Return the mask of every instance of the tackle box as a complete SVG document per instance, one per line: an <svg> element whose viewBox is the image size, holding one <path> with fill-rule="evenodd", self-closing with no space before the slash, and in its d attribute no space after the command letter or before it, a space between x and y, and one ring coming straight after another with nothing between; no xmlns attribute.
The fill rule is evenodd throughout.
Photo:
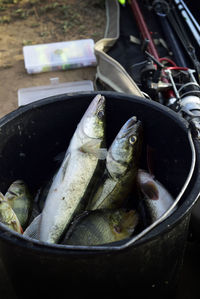
<svg viewBox="0 0 200 299"><path fill-rule="evenodd" d="M23 51L25 66L27 73L31 74L50 71L63 70L96 65L96 57L94 53L94 43L93 39L83 39L79 40L60 42L43 44L23 46Z"/></svg>

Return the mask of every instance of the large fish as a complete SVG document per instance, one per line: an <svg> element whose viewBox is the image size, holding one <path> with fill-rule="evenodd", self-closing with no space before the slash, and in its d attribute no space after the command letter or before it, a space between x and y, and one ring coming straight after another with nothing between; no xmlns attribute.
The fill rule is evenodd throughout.
<svg viewBox="0 0 200 299"><path fill-rule="evenodd" d="M126 198L131 192L133 188L137 173L140 155L141 155L142 147L141 149L143 136L142 131L142 123L134 116L129 119L123 126L117 135L110 147L106 159L106 168L103 179L101 184L88 207L89 210L102 209L100 208L111 209L120 207Z"/></svg>
<svg viewBox="0 0 200 299"><path fill-rule="evenodd" d="M5 195L5 198L12 208L17 216L22 227L25 228L31 213L32 201L33 199L28 189L28 187L23 180L15 180L10 186Z"/></svg>
<svg viewBox="0 0 200 299"><path fill-rule="evenodd" d="M170 207L173 204L174 200L172 196L160 182L154 178L154 176L149 173L145 170L139 169L137 177L137 180L139 188L144 196L145 202L149 212L151 219L152 223L153 222L159 219ZM173 212L175 209L174 207Z"/></svg>
<svg viewBox="0 0 200 299"><path fill-rule="evenodd" d="M1 222L7 226L9 228L19 233L22 233L23 231L19 221L15 213L7 201L4 197L2 193L0 193L0 222Z"/></svg>
<svg viewBox="0 0 200 299"><path fill-rule="evenodd" d="M41 215L41 219L39 219L39 240L51 243L56 243L59 239L64 231L67 227L74 216L79 212L83 210L92 192L92 188L98 179L98 168L102 154L101 150L104 146L105 108L105 96L97 95L92 101L77 127L60 168L54 178L46 199L44 208Z"/></svg>
<svg viewBox="0 0 200 299"><path fill-rule="evenodd" d="M139 217L137 212L134 210L125 211L124 209L114 210L104 210L102 209L93 211L85 212L76 219L75 219L61 244L76 245L83 245L87 246L92 245L97 245L104 244L121 240L131 236L137 226Z"/></svg>

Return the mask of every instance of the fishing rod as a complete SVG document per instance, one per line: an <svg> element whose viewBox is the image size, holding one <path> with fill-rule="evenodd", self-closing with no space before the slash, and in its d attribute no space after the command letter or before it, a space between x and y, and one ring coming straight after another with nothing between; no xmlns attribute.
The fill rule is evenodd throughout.
<svg viewBox="0 0 200 299"><path fill-rule="evenodd" d="M187 6L183 0L175 0L173 1L176 6L180 12L183 18L188 26L189 29L192 34L198 45L199 47L200 45L200 26Z"/></svg>
<svg viewBox="0 0 200 299"><path fill-rule="evenodd" d="M131 0L130 3L132 10L134 16L141 34L143 39L143 48L145 48L144 52L147 57L147 62L145 66L141 72L141 81L145 89L151 93L157 93L158 90L163 89L166 97L171 100L175 98L174 90L170 88L171 86L168 79L166 79L165 75L162 70L164 66L162 63L164 61L170 61L175 67L175 63L169 59L165 58L160 58L151 35L144 18L141 10L136 0Z"/></svg>
<svg viewBox="0 0 200 299"><path fill-rule="evenodd" d="M159 56L157 51L150 33L148 28L141 11L139 6L136 0L131 0L130 2L132 10L134 16L140 31L144 41L148 41L148 43L147 47L148 51L155 59L159 60Z"/></svg>
<svg viewBox="0 0 200 299"><path fill-rule="evenodd" d="M187 67L187 62L179 43L175 36L172 28L170 23L169 22L167 17L170 11L170 7L168 3L165 1L160 0L157 0L153 1L152 6L159 20L166 40L173 53L174 58L176 63L180 66Z"/></svg>
<svg viewBox="0 0 200 299"><path fill-rule="evenodd" d="M172 6L171 12L169 13L168 18L172 25L177 35L186 51L187 54L189 58L197 72L198 78L199 83L200 81L200 63L198 59L197 58L195 48L192 44L185 29L182 24L178 14L177 13L175 9L176 8Z"/></svg>

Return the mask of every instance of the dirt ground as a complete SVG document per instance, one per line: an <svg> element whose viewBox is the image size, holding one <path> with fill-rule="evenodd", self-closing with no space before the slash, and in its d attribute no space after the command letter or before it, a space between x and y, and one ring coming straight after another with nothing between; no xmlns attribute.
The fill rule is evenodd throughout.
<svg viewBox="0 0 200 299"><path fill-rule="evenodd" d="M81 39L92 38L95 42L103 37L104 33L106 20L104 2L103 0L86 0L82 1L76 0L59 1L45 0L10 0L0 1L0 117L10 112L18 107L17 98L17 91L21 88L38 86L43 85L48 85L50 78L59 77L60 83L84 80L93 80L95 75L96 67L90 67L64 71L50 72L31 75L27 73L24 65L23 46L28 45L66 41Z"/></svg>

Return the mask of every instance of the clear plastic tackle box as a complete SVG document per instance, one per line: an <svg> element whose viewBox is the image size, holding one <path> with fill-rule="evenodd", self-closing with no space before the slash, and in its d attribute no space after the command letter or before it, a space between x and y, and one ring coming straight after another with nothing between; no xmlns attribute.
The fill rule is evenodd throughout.
<svg viewBox="0 0 200 299"><path fill-rule="evenodd" d="M96 66L96 57L94 51L94 43L93 39L84 39L82 40L78 40L54 43L33 45L23 47L23 51L25 67L29 74L51 71L60 70L64 70L83 67L88 66Z"/></svg>

